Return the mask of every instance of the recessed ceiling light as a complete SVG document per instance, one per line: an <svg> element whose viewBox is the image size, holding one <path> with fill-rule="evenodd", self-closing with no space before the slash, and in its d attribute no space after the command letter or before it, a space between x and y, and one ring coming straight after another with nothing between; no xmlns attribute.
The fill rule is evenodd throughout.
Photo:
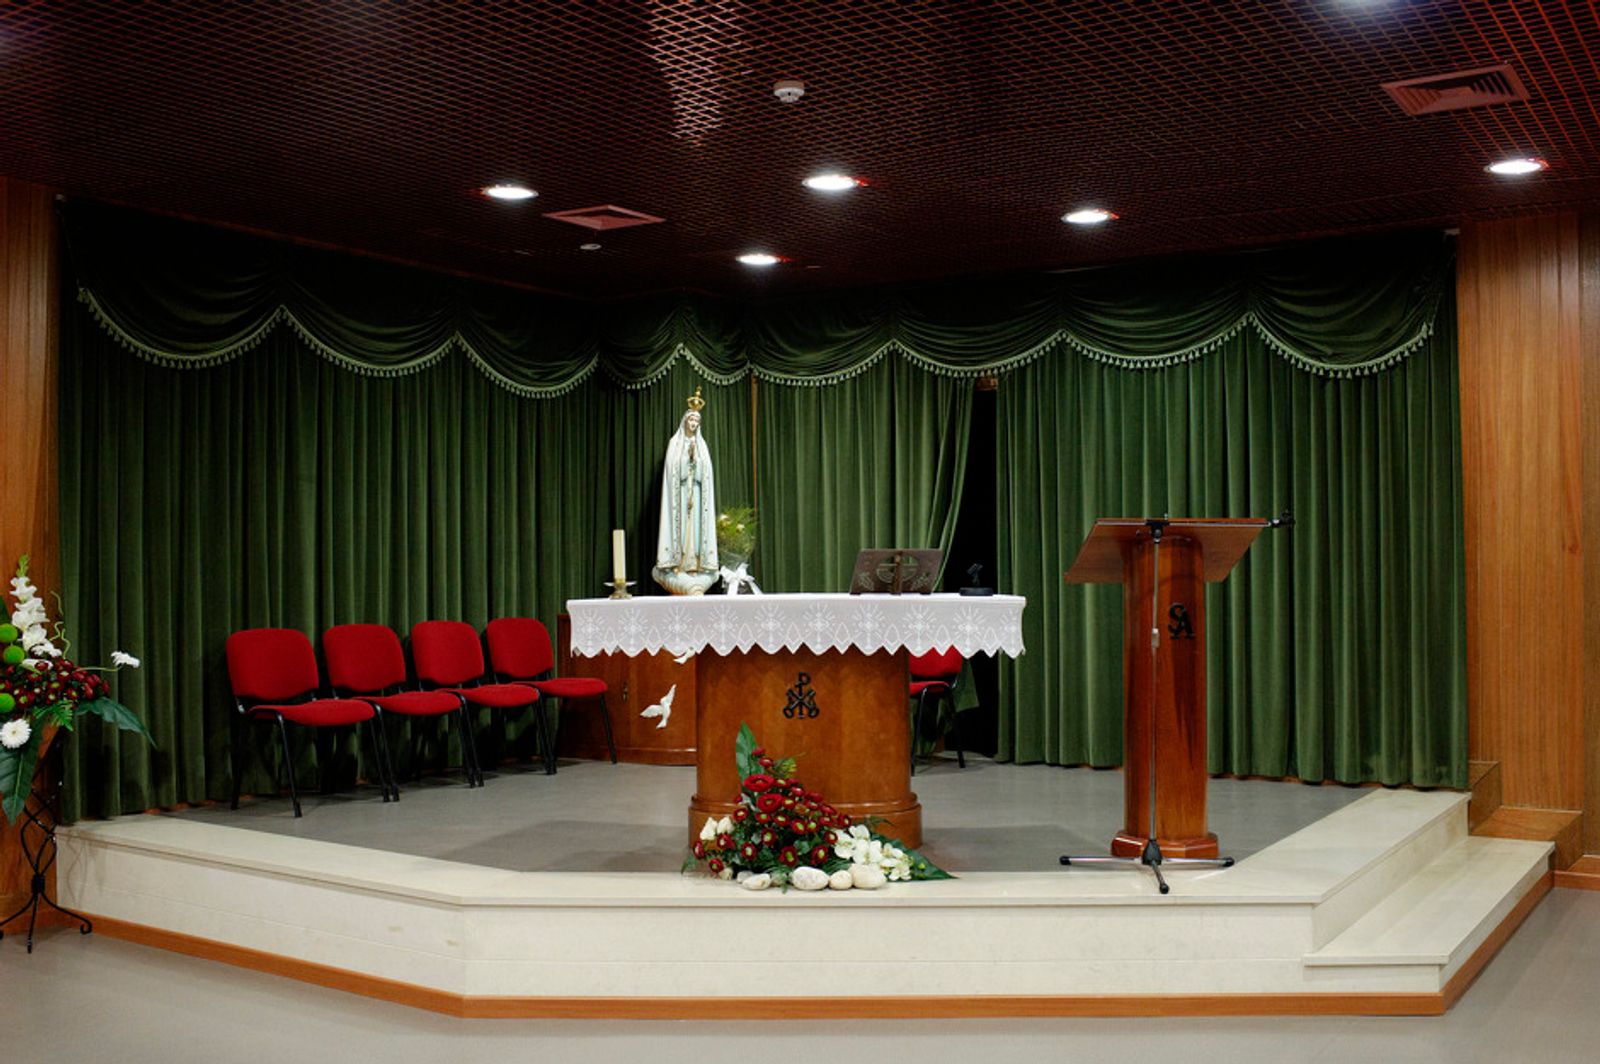
<svg viewBox="0 0 1600 1064"><path fill-rule="evenodd" d="M1095 225L1119 218L1119 216L1111 211L1099 208L1082 208L1067 213L1062 216L1062 221L1077 225Z"/></svg>
<svg viewBox="0 0 1600 1064"><path fill-rule="evenodd" d="M579 249L586 252L590 252L600 250L602 245L598 243L590 242L590 243L579 244Z"/></svg>
<svg viewBox="0 0 1600 1064"><path fill-rule="evenodd" d="M781 261L780 257L765 252L751 252L737 256L737 261L748 266L759 267L769 267L777 264Z"/></svg>
<svg viewBox="0 0 1600 1064"><path fill-rule="evenodd" d="M494 199L505 201L523 201L537 197L537 192L523 185L511 184L497 184L485 187L481 190L484 195Z"/></svg>
<svg viewBox="0 0 1600 1064"><path fill-rule="evenodd" d="M835 172L830 172L811 176L802 181L805 186L816 191L833 192L838 192L850 190L861 184L859 180L851 176Z"/></svg>
<svg viewBox="0 0 1600 1064"><path fill-rule="evenodd" d="M1519 157L1497 161L1485 167L1486 171L1501 176L1523 176L1539 172L1549 168L1546 160L1536 157Z"/></svg>

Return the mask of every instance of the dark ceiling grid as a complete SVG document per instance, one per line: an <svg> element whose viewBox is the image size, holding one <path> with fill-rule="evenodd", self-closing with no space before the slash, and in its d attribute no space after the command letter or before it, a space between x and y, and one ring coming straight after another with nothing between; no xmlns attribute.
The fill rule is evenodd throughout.
<svg viewBox="0 0 1600 1064"><path fill-rule="evenodd" d="M1600 203L1600 17L1594 3L1566 0L1180 0L1088 3L819 0L815 2L377 3L348 0L265 0L259 3L0 0L0 173L103 199L575 294L603 297L673 289L774 292L1077 265L1564 208ZM1383 82L1502 64L1515 68L1531 93L1529 102L1408 117L1378 88ZM665 217L665 223L593 234L542 216L604 203ZM1522 151L1547 156L1550 172L1516 184L1485 175L1487 161ZM817 196L798 181L829 164L863 176L871 185L839 197ZM488 202L474 190L497 180L526 180L541 196L518 206ZM1061 224L1061 212L1091 202L1121 213L1121 220L1091 231ZM793 260L764 273L737 266L732 256L759 247ZM791 106L772 98L773 80L802 79L807 95Z"/></svg>

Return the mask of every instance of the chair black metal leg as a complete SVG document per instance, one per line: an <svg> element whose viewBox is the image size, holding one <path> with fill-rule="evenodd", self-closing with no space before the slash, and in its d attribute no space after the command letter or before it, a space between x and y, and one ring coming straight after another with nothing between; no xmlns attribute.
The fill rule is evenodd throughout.
<svg viewBox="0 0 1600 1064"><path fill-rule="evenodd" d="M471 756L469 779L469 786L481 787L485 785L485 776L476 743L476 728L472 720L477 708L472 707L463 696L457 695L460 702L461 723L467 751Z"/></svg>
<svg viewBox="0 0 1600 1064"><path fill-rule="evenodd" d="M618 763L616 748L614 744L611 723L605 696L601 695L599 700L603 726L611 762L614 765Z"/></svg>
<svg viewBox="0 0 1600 1064"><path fill-rule="evenodd" d="M557 771L557 767L552 730L550 726L549 715L545 707L545 703L549 696L544 696L532 707L536 717L536 732L545 761L545 771L547 775L554 775ZM559 704L559 700L550 699L555 701Z"/></svg>
<svg viewBox="0 0 1600 1064"><path fill-rule="evenodd" d="M956 704L952 690L946 694L952 713L952 730L955 740L959 768L965 769L964 746L961 733L962 727L959 708Z"/></svg>
<svg viewBox="0 0 1600 1064"><path fill-rule="evenodd" d="M301 806L298 797L296 781L291 751L285 719L281 715L276 718L282 744L284 763L284 772L288 779L291 796L294 817L298 818L302 816Z"/></svg>
<svg viewBox="0 0 1600 1064"><path fill-rule="evenodd" d="M383 802L387 803L393 800L391 772L385 755L383 718L381 712L375 710L374 714L366 723L373 750L373 755L377 765L377 773Z"/></svg>
<svg viewBox="0 0 1600 1064"><path fill-rule="evenodd" d="M236 713L232 722L232 738L231 760L233 771L233 783L230 809L238 810L241 792L243 768L240 755L240 749L247 727L242 715Z"/></svg>
<svg viewBox="0 0 1600 1064"><path fill-rule="evenodd" d="M382 759L384 770L387 774L389 793L393 801L400 801L400 789L388 738L387 718L379 711L373 719L381 748L379 755Z"/></svg>
<svg viewBox="0 0 1600 1064"><path fill-rule="evenodd" d="M456 713L463 747L463 767L467 785L473 787L482 786L481 771L478 766L473 732L470 723L466 706L462 705Z"/></svg>

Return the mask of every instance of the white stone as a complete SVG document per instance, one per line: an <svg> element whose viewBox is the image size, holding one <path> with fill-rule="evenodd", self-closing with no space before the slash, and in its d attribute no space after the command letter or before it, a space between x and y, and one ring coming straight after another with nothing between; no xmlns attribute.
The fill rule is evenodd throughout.
<svg viewBox="0 0 1600 1064"><path fill-rule="evenodd" d="M741 884L744 889L754 891L765 890L772 884L772 877L767 873L760 873L743 880Z"/></svg>
<svg viewBox="0 0 1600 1064"><path fill-rule="evenodd" d="M881 869L873 865L865 864L854 864L850 869L853 885L857 888L868 890L878 889L886 884L887 878Z"/></svg>
<svg viewBox="0 0 1600 1064"><path fill-rule="evenodd" d="M854 884L851 869L840 869L829 876L828 885L832 890L847 890L852 888Z"/></svg>
<svg viewBox="0 0 1600 1064"><path fill-rule="evenodd" d="M737 883L743 884L748 879L757 874L750 870L746 869L738 872L736 876Z"/></svg>
<svg viewBox="0 0 1600 1064"><path fill-rule="evenodd" d="M829 885L830 877L820 869L808 866L796 867L792 874L791 881L797 889L805 891L814 891L826 889Z"/></svg>

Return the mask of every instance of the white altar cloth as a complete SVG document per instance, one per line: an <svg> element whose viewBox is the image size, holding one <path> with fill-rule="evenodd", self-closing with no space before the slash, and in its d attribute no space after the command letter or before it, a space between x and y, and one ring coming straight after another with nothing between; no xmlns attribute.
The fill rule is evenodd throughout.
<svg viewBox="0 0 1600 1064"><path fill-rule="evenodd" d="M904 649L915 655L953 647L964 656L1002 653L1014 657L1024 653L1021 619L1026 600L1022 596L903 595L851 595L842 593L639 597L625 600L589 599L569 600L572 651L583 656L618 652L630 656L666 651L677 656L709 649L719 654L756 649L768 652L808 650L818 653L855 648L867 653Z"/></svg>

